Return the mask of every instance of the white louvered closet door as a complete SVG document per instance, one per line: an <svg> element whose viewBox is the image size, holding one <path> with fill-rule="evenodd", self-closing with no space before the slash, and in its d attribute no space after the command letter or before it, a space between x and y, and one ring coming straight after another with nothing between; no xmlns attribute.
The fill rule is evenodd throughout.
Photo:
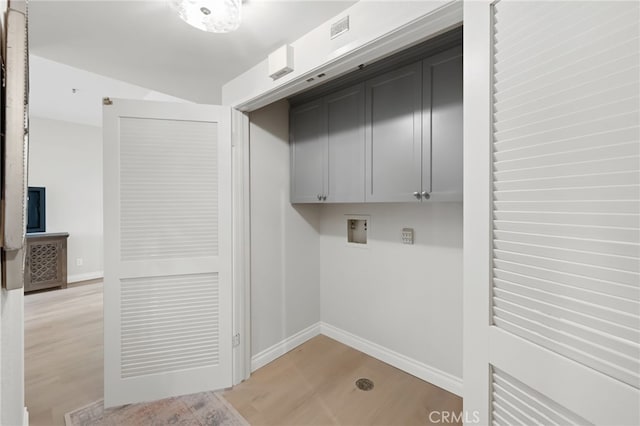
<svg viewBox="0 0 640 426"><path fill-rule="evenodd" d="M636 1L566 1L550 2L501 0L488 5L490 26L491 153L489 306L487 394L489 405L488 422L495 425L568 424L640 425L640 3Z"/></svg>
<svg viewBox="0 0 640 426"><path fill-rule="evenodd" d="M229 108L200 105L120 100L112 100L112 104L104 106L104 227L105 249L104 315L105 327L105 407L113 406L229 387L232 383L231 289L231 140Z"/></svg>

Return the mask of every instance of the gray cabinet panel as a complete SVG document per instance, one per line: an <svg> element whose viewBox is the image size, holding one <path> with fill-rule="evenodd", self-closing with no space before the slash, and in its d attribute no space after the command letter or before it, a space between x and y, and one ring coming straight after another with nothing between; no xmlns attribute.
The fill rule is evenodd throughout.
<svg viewBox="0 0 640 426"><path fill-rule="evenodd" d="M328 179L327 202L364 202L365 186L365 137L364 133L365 123L365 111L364 84L360 84L330 95L325 98L325 106L327 114L328 142Z"/></svg>
<svg viewBox="0 0 640 426"><path fill-rule="evenodd" d="M423 61L423 100L424 104L423 129L423 137L425 141L431 139L431 147L430 154L423 146L423 164L431 164L430 175L423 166L423 191L431 192L431 201L462 201L463 115L463 88L462 48L455 48L429 58Z"/></svg>
<svg viewBox="0 0 640 426"><path fill-rule="evenodd" d="M326 116L322 100L317 100L292 109L290 116L291 168L291 191L290 195L292 203L305 203L322 202L317 198L324 193L326 179L327 147Z"/></svg>
<svg viewBox="0 0 640 426"><path fill-rule="evenodd" d="M422 93L420 89L422 81L422 63L416 63L385 74L366 82L366 201L375 202L394 202L419 201L413 194L421 191L422 149Z"/></svg>
<svg viewBox="0 0 640 426"><path fill-rule="evenodd" d="M462 90L462 47L456 47L416 63L386 73L368 81L294 108L291 112L291 202L296 203L341 202L387 202L462 201L462 125L463 121ZM425 198L419 195L427 193L431 196Z"/></svg>

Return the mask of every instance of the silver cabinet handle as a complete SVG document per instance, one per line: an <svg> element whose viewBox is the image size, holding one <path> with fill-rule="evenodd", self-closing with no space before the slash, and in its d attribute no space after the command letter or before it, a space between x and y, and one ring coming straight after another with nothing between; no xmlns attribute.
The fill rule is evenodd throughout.
<svg viewBox="0 0 640 426"><path fill-rule="evenodd" d="M317 197L317 198L320 202L322 199L322 195L318 194Z"/></svg>
<svg viewBox="0 0 640 426"><path fill-rule="evenodd" d="M419 192L414 192L413 194L418 200L421 199L421 193Z"/></svg>
<svg viewBox="0 0 640 426"><path fill-rule="evenodd" d="M426 200L430 199L430 194L428 192L424 191L421 194L422 198Z"/></svg>
<svg viewBox="0 0 640 426"><path fill-rule="evenodd" d="M323 201L326 201L327 197L326 195L323 195L322 198Z"/></svg>

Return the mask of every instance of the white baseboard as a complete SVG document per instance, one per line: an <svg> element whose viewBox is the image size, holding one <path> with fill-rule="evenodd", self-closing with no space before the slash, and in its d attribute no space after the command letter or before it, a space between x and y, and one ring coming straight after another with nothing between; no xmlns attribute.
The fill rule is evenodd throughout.
<svg viewBox="0 0 640 426"><path fill-rule="evenodd" d="M23 426L29 426L29 414L27 408L28 407L24 407L23 422Z"/></svg>
<svg viewBox="0 0 640 426"><path fill-rule="evenodd" d="M314 337L320 334L320 323L316 323L306 328L278 343L264 350L252 357L251 362L251 372L253 372L309 340Z"/></svg>
<svg viewBox="0 0 640 426"><path fill-rule="evenodd" d="M348 332L326 323L320 322L320 333L382 361L421 379L457 395L462 397L463 386L463 382L461 378L455 376L384 347Z"/></svg>
<svg viewBox="0 0 640 426"><path fill-rule="evenodd" d="M67 283L72 283L90 280L97 279L101 279L105 276L104 275L103 271L95 271L97 272L93 272L81 274L69 275L67 278Z"/></svg>
<svg viewBox="0 0 640 426"><path fill-rule="evenodd" d="M324 322L319 322L293 335L253 356L251 360L251 372L253 372L316 336L322 334L360 351L430 383L462 397L463 384L462 379L438 369L413 359Z"/></svg>

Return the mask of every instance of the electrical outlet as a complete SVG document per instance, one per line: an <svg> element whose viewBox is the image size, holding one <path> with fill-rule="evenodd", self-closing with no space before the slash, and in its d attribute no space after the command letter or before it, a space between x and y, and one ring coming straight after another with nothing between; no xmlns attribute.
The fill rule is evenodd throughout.
<svg viewBox="0 0 640 426"><path fill-rule="evenodd" d="M413 244L414 242L414 232L413 228L403 228L402 231L402 240L403 244Z"/></svg>
<svg viewBox="0 0 640 426"><path fill-rule="evenodd" d="M76 258L76 266L83 266L83 258Z"/></svg>

